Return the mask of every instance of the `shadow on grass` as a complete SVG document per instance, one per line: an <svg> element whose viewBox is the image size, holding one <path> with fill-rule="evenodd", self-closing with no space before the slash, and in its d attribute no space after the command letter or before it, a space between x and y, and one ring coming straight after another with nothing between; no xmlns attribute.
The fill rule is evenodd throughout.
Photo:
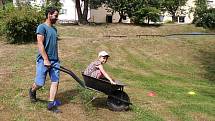
<svg viewBox="0 0 215 121"><path fill-rule="evenodd" d="M43 104L48 104L49 102L50 101L46 100L38 98L37 101Z"/></svg>
<svg viewBox="0 0 215 121"><path fill-rule="evenodd" d="M92 102L92 106L96 108L108 109L108 107L106 103L107 98L105 97L101 97L94 99Z"/></svg>
<svg viewBox="0 0 215 121"><path fill-rule="evenodd" d="M205 78L214 83L215 81L215 52L211 51L206 51L202 50L204 51L200 51L201 55L201 58L200 59L204 69L205 69L206 73L204 75Z"/></svg>
<svg viewBox="0 0 215 121"><path fill-rule="evenodd" d="M79 91L76 89L72 89L74 90L68 90L64 92L58 93L56 97L56 99L59 99L62 103L62 105L67 104L73 101L76 97L77 96L81 96ZM106 104L107 97L100 97L96 98L93 100L86 103L91 103L93 107L98 108L108 109L107 105ZM45 103L45 101L41 100L41 102ZM47 104L47 101L46 102Z"/></svg>
<svg viewBox="0 0 215 121"><path fill-rule="evenodd" d="M74 100L75 98L78 94L78 90L76 89L72 89L74 90L68 90L57 94L56 99L59 99L62 103L62 105L67 104Z"/></svg>
<svg viewBox="0 0 215 121"><path fill-rule="evenodd" d="M92 106L95 108L108 109L109 109L108 105L107 104L107 97L101 97L94 99L92 102ZM128 106L130 107L126 110L124 111L132 111L132 106Z"/></svg>

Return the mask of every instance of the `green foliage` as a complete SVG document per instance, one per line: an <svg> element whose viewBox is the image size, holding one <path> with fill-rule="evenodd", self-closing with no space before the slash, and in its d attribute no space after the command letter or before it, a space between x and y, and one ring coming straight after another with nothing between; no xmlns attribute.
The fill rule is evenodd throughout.
<svg viewBox="0 0 215 121"><path fill-rule="evenodd" d="M94 92L87 89L83 88L78 85L77 88L78 91L83 102L83 104L87 104L93 99L94 93Z"/></svg>
<svg viewBox="0 0 215 121"><path fill-rule="evenodd" d="M103 4L102 0L90 0L89 3L90 8L92 9L96 9L102 6L102 2Z"/></svg>
<svg viewBox="0 0 215 121"><path fill-rule="evenodd" d="M197 6L195 10L193 23L197 26L201 26L205 28L207 28L214 29L215 27L215 8L209 8L208 9L207 4L205 0L199 0L196 2L196 6Z"/></svg>
<svg viewBox="0 0 215 121"><path fill-rule="evenodd" d="M36 28L43 18L42 13L35 9L29 6L21 6L17 8L11 7L7 7L6 11L2 11L0 15L1 21L0 23L4 25L4 26L1 27L1 31L6 37L8 42L11 43L25 43L34 41L36 38L36 33L35 35Z"/></svg>
<svg viewBox="0 0 215 121"><path fill-rule="evenodd" d="M204 13L201 19L200 17L200 21L196 21L196 25L199 26L204 26L202 27L207 28L214 29L215 27L215 9L213 8L209 8L211 9L207 9L205 13L205 15Z"/></svg>
<svg viewBox="0 0 215 121"><path fill-rule="evenodd" d="M8 3L14 2L13 1L13 0L4 0Z"/></svg>
<svg viewBox="0 0 215 121"><path fill-rule="evenodd" d="M161 13L160 8L160 1L158 0L153 0L155 1L151 0L147 1L139 0L133 0L132 3L129 4L128 9L128 14L130 18L131 18L134 23L139 24L144 24L146 20L147 20L149 24L149 20L150 21L156 22L159 21L160 11Z"/></svg>
<svg viewBox="0 0 215 121"><path fill-rule="evenodd" d="M140 8L138 11L134 12L133 17L134 22L140 24L144 24L146 19L147 21L148 19L148 23L151 19L151 21L155 22L159 21L159 13L160 11L154 7L143 7L145 8Z"/></svg>
<svg viewBox="0 0 215 121"><path fill-rule="evenodd" d="M58 9L59 10L60 10L62 6L62 2L61 4L60 0L50 0L52 1L48 0L47 1L46 6L42 6L42 10L46 10L47 7L54 7Z"/></svg>
<svg viewBox="0 0 215 121"><path fill-rule="evenodd" d="M15 10L14 6L12 5L14 4L8 4L7 3L6 8L5 10L1 9L0 10L0 35L3 35L4 34L5 22L7 21L5 21L7 18L8 14L14 12Z"/></svg>

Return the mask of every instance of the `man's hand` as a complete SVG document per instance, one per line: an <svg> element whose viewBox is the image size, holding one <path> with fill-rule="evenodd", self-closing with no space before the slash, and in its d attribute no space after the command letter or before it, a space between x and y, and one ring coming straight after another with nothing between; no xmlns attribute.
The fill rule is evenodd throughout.
<svg viewBox="0 0 215 121"><path fill-rule="evenodd" d="M51 65L50 61L48 60L44 60L44 65L49 68Z"/></svg>

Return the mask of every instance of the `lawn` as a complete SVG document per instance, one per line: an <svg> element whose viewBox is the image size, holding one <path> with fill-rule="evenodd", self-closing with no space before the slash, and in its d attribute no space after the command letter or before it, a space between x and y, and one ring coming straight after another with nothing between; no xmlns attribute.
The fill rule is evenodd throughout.
<svg viewBox="0 0 215 121"><path fill-rule="evenodd" d="M61 73L61 77L57 99L61 100L63 104L59 108L64 112L60 114L55 114L46 110L46 108L49 92L50 82L48 77L46 84L42 89L38 91L38 97L40 101L34 104L30 103L28 97L28 90L33 82L35 74L35 61L37 50L35 43L23 45L10 45L3 41L0 41L0 118L3 121L13 120L18 121L36 121L40 120L55 121L60 120L67 121L87 121L120 121L124 120L129 121L215 121L215 40L214 36L180 36L158 37L137 37L136 34L159 34L163 35L168 34L199 32L211 32L202 28L198 28L191 25L166 25L158 27L144 27L131 25L113 24L108 25L74 26L68 26L58 25L59 37L59 54L62 65L74 71L81 78L81 73L91 61L95 60L99 51L104 50L108 51L111 56L104 68L114 78L122 81L127 84L125 91L129 96L133 104L130 106L130 110L125 112L116 112L110 111L106 105L106 100L107 96L101 93L96 93L88 90L84 90L77 86L77 82L68 75ZM93 95L97 95L96 99L88 104L89 97ZM154 97L146 96L151 90L157 94ZM127 35L125 37L104 37L110 35ZM194 91L196 95L189 95L188 91Z"/></svg>

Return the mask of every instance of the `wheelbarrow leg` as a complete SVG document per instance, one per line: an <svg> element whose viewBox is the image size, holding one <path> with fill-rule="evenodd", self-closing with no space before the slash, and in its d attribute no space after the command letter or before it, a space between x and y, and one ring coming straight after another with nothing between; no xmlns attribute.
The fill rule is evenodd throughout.
<svg viewBox="0 0 215 121"><path fill-rule="evenodd" d="M97 94L99 93L96 92L95 96L93 96L91 100L86 103L86 105L87 105L97 98Z"/></svg>

